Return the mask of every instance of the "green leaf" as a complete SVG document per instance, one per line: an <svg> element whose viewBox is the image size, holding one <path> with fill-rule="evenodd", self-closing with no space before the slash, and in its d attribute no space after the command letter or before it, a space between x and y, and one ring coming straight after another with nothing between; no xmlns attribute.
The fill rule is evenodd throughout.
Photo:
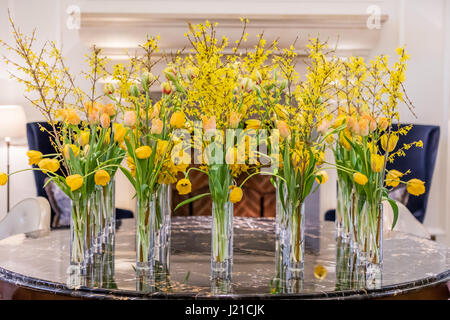
<svg viewBox="0 0 450 320"><path fill-rule="evenodd" d="M174 210L175 211L182 206L188 204L197 200L206 196L210 195L210 193L203 193L205 194L201 194L188 199L178 204Z"/></svg>
<svg viewBox="0 0 450 320"><path fill-rule="evenodd" d="M393 217L393 222L391 228L392 231L397 222L398 218L398 206L395 200L391 199L392 198L387 198L387 200L390 204L393 210L394 218Z"/></svg>

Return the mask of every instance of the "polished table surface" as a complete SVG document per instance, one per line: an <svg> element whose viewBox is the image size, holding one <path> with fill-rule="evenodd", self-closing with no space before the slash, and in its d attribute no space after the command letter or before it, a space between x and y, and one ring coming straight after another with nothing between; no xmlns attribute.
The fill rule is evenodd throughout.
<svg viewBox="0 0 450 320"><path fill-rule="evenodd" d="M384 236L384 261L381 272L367 275L368 270L355 265L350 249L334 240L334 223L324 222L318 227L306 226L306 253L303 279L287 284L277 275L273 219L234 218L234 259L232 283L229 287L211 283L209 278L210 258L210 217L174 217L172 221L172 234L170 274L157 274L156 279L143 275L135 275L135 253L134 220L124 220L116 235L114 254L108 249L103 255L95 255L95 262L87 271L87 275L80 275L69 270L69 230L54 230L47 236L37 239L28 238L21 234L0 241L0 298L20 298L12 287L37 293L44 293L62 297L118 299L161 298L221 298L228 296L235 298L326 298L330 299L357 298L379 298L396 296L438 286L445 287L450 280L450 252L448 248L436 242L397 232L387 232ZM325 277L321 278L313 271L322 265L327 271ZM36 295L25 295L32 298Z"/></svg>

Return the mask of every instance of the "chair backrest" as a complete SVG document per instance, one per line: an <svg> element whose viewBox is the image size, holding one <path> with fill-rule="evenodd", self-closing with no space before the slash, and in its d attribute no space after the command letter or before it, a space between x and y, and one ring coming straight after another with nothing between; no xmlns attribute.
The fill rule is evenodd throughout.
<svg viewBox="0 0 450 320"><path fill-rule="evenodd" d="M24 233L31 237L36 237L43 236L49 233L50 229L50 207L49 203L45 198L39 197L35 197L29 198L23 200L14 206L0 222L0 239L2 239L18 234Z"/></svg>
<svg viewBox="0 0 450 320"><path fill-rule="evenodd" d="M387 163L387 170L395 169L401 172L406 172L409 168L412 172L403 178L407 180L415 178L425 181L426 192L420 196L416 196L410 195L406 206L417 219L423 223L426 211L430 188L434 171L439 144L440 130L440 126L424 125L414 124L412 128L406 136L399 136L399 140L396 148L394 152L403 146L403 144L419 140L423 140L423 148L412 148L406 151L406 157L397 157L393 163ZM393 124L393 129L397 130L398 126ZM409 124L400 124L401 128Z"/></svg>
<svg viewBox="0 0 450 320"><path fill-rule="evenodd" d="M42 131L41 128L44 128L51 131L51 127L49 123L45 122L31 122L26 125L27 130L27 134L28 144L30 150L36 150L41 152L44 154L48 154L55 153L55 149L50 140L50 137L47 131ZM44 188L45 181L46 175L39 171L35 170L33 172L35 180L37 196L47 198L45 199L50 200ZM52 218L56 215L52 208L51 215ZM61 171L58 171L58 174L61 174Z"/></svg>

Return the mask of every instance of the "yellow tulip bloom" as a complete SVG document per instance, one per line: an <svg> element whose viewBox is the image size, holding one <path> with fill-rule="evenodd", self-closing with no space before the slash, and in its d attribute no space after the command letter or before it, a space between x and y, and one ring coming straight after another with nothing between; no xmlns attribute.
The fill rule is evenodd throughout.
<svg viewBox="0 0 450 320"><path fill-rule="evenodd" d="M149 158L152 152L151 148L148 146L144 146L140 147L135 150L136 156L139 159L145 159Z"/></svg>
<svg viewBox="0 0 450 320"><path fill-rule="evenodd" d="M127 129L121 124L114 123L113 125L114 137L114 142L121 143L123 142L125 137L127 133Z"/></svg>
<svg viewBox="0 0 450 320"><path fill-rule="evenodd" d="M163 123L160 118L156 118L152 119L151 133L154 134L161 134L163 130Z"/></svg>
<svg viewBox="0 0 450 320"><path fill-rule="evenodd" d="M7 174L2 172L1 174L0 172L0 185L2 186L6 185L6 184L8 181L8 176Z"/></svg>
<svg viewBox="0 0 450 320"><path fill-rule="evenodd" d="M386 185L390 187L396 187L399 185L400 181L400 179L403 175L404 174L394 169L388 172L386 178Z"/></svg>
<svg viewBox="0 0 450 320"><path fill-rule="evenodd" d="M415 196L418 196L424 193L425 193L425 185L424 187L425 182L415 178L410 180L407 183L407 192Z"/></svg>
<svg viewBox="0 0 450 320"><path fill-rule="evenodd" d="M368 180L367 176L359 172L357 172L353 174L353 177L354 181L360 185L364 186L368 181Z"/></svg>
<svg viewBox="0 0 450 320"><path fill-rule="evenodd" d="M246 129L254 129L256 130L260 128L261 126L261 121L254 119L250 119L245 122L247 126Z"/></svg>
<svg viewBox="0 0 450 320"><path fill-rule="evenodd" d="M328 181L329 177L326 171L321 170L316 173L316 179L317 183L322 184L326 183Z"/></svg>
<svg viewBox="0 0 450 320"><path fill-rule="evenodd" d="M107 171L103 170L99 170L95 173L94 177L96 185L106 186L110 181L110 176Z"/></svg>
<svg viewBox="0 0 450 320"><path fill-rule="evenodd" d="M371 167L374 172L379 172L383 169L384 163L384 157L380 155L376 154L371 154Z"/></svg>
<svg viewBox="0 0 450 320"><path fill-rule="evenodd" d="M79 153L80 150L79 149L76 145L70 144L68 144L64 146L64 156L66 159L70 159L70 153L69 148L73 150L72 151L75 157L77 157Z"/></svg>
<svg viewBox="0 0 450 320"><path fill-rule="evenodd" d="M231 186L230 198L230 202L235 203L240 202L243 196L243 192L241 188L236 186Z"/></svg>
<svg viewBox="0 0 450 320"><path fill-rule="evenodd" d="M78 174L74 174L67 177L66 178L66 183L70 188L72 192L77 190L82 187L83 183L83 178L82 176Z"/></svg>
<svg viewBox="0 0 450 320"><path fill-rule="evenodd" d="M43 154L41 152L33 150L30 150L26 153L29 158L29 165L37 165L42 159Z"/></svg>
<svg viewBox="0 0 450 320"><path fill-rule="evenodd" d="M38 164L39 167L45 175L48 171L55 173L53 172L55 172L59 170L60 166L60 164L58 160L57 159L53 159L43 158Z"/></svg>
<svg viewBox="0 0 450 320"><path fill-rule="evenodd" d="M185 123L186 119L186 118L184 113L180 111L177 111L173 113L170 120L170 125L173 127L178 128L178 129L183 127Z"/></svg>
<svg viewBox="0 0 450 320"><path fill-rule="evenodd" d="M381 138L381 145L384 151L392 152L395 148L399 139L398 135L392 134L389 136L389 140L388 138L388 135L384 134Z"/></svg>
<svg viewBox="0 0 450 320"><path fill-rule="evenodd" d="M180 179L177 183L176 188L180 195L184 195L190 193L191 191L191 187L192 187L191 183L188 179L184 178L182 179Z"/></svg>

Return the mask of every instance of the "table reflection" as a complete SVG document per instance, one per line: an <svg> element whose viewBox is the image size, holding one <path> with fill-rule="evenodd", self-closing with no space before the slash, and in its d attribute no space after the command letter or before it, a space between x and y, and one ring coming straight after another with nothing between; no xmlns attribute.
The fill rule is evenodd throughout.
<svg viewBox="0 0 450 320"><path fill-rule="evenodd" d="M449 249L435 242L400 233L386 235L383 246L385 251L383 268L375 269L360 265L350 247L346 244L335 240L333 223L325 223L320 226L307 226L305 234L305 260L303 273L295 273L282 268L279 247L274 235L274 221L270 219L234 218L234 261L232 279L226 282L210 281L211 217L192 217L188 218L173 218L172 225L170 268L160 269L153 274L135 272L135 228L133 220L125 221L117 233L115 242L105 246L92 257L92 262L84 272L69 267L69 230L52 231L49 236L37 239L28 239L23 236L16 236L0 241L0 277L6 272L17 274L17 279L11 281L27 281L32 284L38 282L41 290L43 285L59 290L63 288L76 289L77 294L85 293L89 295L103 293L108 295L134 297L170 296L183 297L206 297L231 294L236 297L300 295L309 297L336 296L353 291L357 294L365 294L373 289L396 288L397 284L406 284L410 287L420 286L427 281L449 277Z"/></svg>

